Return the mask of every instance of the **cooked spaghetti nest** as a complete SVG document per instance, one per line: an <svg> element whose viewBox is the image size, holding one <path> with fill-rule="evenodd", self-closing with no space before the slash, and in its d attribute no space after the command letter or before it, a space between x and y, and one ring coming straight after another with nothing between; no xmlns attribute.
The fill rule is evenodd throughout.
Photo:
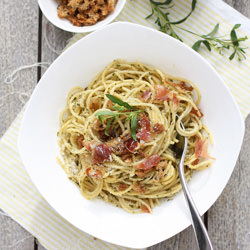
<svg viewBox="0 0 250 250"><path fill-rule="evenodd" d="M200 119L203 115L198 107L200 100L200 92L194 84L185 80L167 75L161 71L139 62L128 62L121 60L115 60L102 71L90 84L87 88L77 87L71 89L68 95L66 106L60 116L60 128L58 135L62 158L59 162L70 179L78 185L83 196L88 199L100 198L126 210L131 213L152 212L153 207L163 198L171 199L181 188L177 165L179 161L175 152L178 148L178 143L180 136L186 136L188 140L188 147L184 165L186 180L190 179L193 170L199 170L209 167L214 160L207 153L208 138L212 143L211 135ZM110 100L108 94L130 105L134 108L121 111L116 107L122 108ZM137 113L133 123L129 117L133 112ZM114 119L107 115L99 116L111 112L115 115ZM132 126L137 126L133 128L136 134L132 138ZM181 121L185 125L185 130L180 126Z"/></svg>

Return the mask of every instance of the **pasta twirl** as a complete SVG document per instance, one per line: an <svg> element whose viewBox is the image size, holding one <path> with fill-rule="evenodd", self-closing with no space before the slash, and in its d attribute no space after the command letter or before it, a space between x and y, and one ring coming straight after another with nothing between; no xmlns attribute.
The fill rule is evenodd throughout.
<svg viewBox="0 0 250 250"><path fill-rule="evenodd" d="M61 164L68 177L78 185L83 196L88 199L100 198L126 210L131 213L152 212L153 207L163 198L172 198L181 188L177 167L178 161L175 154L179 135L186 136L188 140L188 148L185 163L185 178L190 179L193 170L207 168L213 161L207 151L209 133L201 121L202 113L198 106L200 99L200 94L198 89L194 84L182 79L171 77L157 69L150 67L139 62L128 62L121 60L115 60L102 71L91 83L86 89L75 87L69 92L65 109L61 112L60 119L61 125L58 134L62 157ZM184 131L180 125L181 120L185 127Z"/></svg>

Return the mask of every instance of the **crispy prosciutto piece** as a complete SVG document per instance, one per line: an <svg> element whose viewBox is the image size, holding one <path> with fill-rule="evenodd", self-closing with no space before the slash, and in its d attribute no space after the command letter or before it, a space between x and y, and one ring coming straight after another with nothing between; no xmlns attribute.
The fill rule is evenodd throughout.
<svg viewBox="0 0 250 250"><path fill-rule="evenodd" d="M89 177L93 178L102 179L103 176L101 171L97 169L93 169L90 167L86 169L86 173Z"/></svg>
<svg viewBox="0 0 250 250"><path fill-rule="evenodd" d="M118 138L115 138L106 142L106 145L108 145L112 151L113 152L118 155L123 154L123 153L125 150L125 146L123 142L120 137L116 137Z"/></svg>
<svg viewBox="0 0 250 250"><path fill-rule="evenodd" d="M102 141L106 142L111 139L116 137L116 134L113 128L114 127L110 127L108 130L108 132L109 136L106 135L104 130L100 131L99 131L98 135L99 133L99 137Z"/></svg>
<svg viewBox="0 0 250 250"><path fill-rule="evenodd" d="M112 161L111 152L112 154L112 149L107 145L103 143L99 144L97 142L93 141L89 142L83 142L84 147L90 152L92 152L92 161L94 164L98 164L107 161Z"/></svg>
<svg viewBox="0 0 250 250"><path fill-rule="evenodd" d="M150 141L152 137L152 133L151 132L144 129L141 130L141 131L136 134L136 137L145 142Z"/></svg>
<svg viewBox="0 0 250 250"><path fill-rule="evenodd" d="M107 108L108 106L109 108L113 106L113 102L112 104L111 100L108 100L107 104Z"/></svg>
<svg viewBox="0 0 250 250"><path fill-rule="evenodd" d="M169 91L166 87L165 87L161 85L155 85L156 93L155 99L157 100L166 101L164 100L169 100L169 95L168 97Z"/></svg>
<svg viewBox="0 0 250 250"><path fill-rule="evenodd" d="M146 115L143 112L143 115L138 122L140 128L137 134L136 133L136 137L143 141L146 141L144 142L151 140L152 136L151 130L150 127L150 122Z"/></svg>
<svg viewBox="0 0 250 250"><path fill-rule="evenodd" d="M153 125L153 130L152 128L153 133L158 134L162 134L160 133L164 132L164 125L159 123L155 123L157 124Z"/></svg>
<svg viewBox="0 0 250 250"><path fill-rule="evenodd" d="M124 162L129 163L133 162L132 161L132 154L130 153L128 153L123 155L122 154L121 158Z"/></svg>
<svg viewBox="0 0 250 250"><path fill-rule="evenodd" d="M195 152L195 156L198 158L214 159L216 158L211 157L208 153L208 141L205 139L198 138L196 143Z"/></svg>
<svg viewBox="0 0 250 250"><path fill-rule="evenodd" d="M151 169L147 169L149 170L139 170L135 171L135 174L140 178L144 177L144 175L145 177L147 173L150 172Z"/></svg>
<svg viewBox="0 0 250 250"><path fill-rule="evenodd" d="M192 162L192 165L197 165L199 163L199 159L198 158L196 159Z"/></svg>
<svg viewBox="0 0 250 250"><path fill-rule="evenodd" d="M145 199L144 198L144 202L148 205L146 205L142 203L141 204L140 209L141 207L141 211L146 213L150 213L150 209L149 206L150 208L149 201Z"/></svg>
<svg viewBox="0 0 250 250"><path fill-rule="evenodd" d="M80 149L84 146L83 144L84 136L83 135L79 135L76 139L77 148Z"/></svg>
<svg viewBox="0 0 250 250"><path fill-rule="evenodd" d="M138 155L145 157L146 156L144 152L140 149L139 149L137 153L138 153Z"/></svg>
<svg viewBox="0 0 250 250"><path fill-rule="evenodd" d="M145 102L149 99L152 94L151 90L149 89L145 91L144 91L141 96L141 100L144 102Z"/></svg>
<svg viewBox="0 0 250 250"><path fill-rule="evenodd" d="M128 150L126 146L127 142L131 140L129 139L125 141L122 141L124 140L120 137L116 137L118 138L115 138L106 142L106 145L108 145L112 151L113 152L117 155L131 154Z"/></svg>
<svg viewBox="0 0 250 250"><path fill-rule="evenodd" d="M175 105L179 105L179 99L178 99L176 94L174 92L173 97L173 102Z"/></svg>
<svg viewBox="0 0 250 250"><path fill-rule="evenodd" d="M154 155L153 155L149 157L148 157L141 163L136 166L138 169L147 170L157 166L160 161L161 157L156 154Z"/></svg>
<svg viewBox="0 0 250 250"><path fill-rule="evenodd" d="M97 145L98 144L94 141L89 142L85 142L83 141L82 143L85 148L89 151L91 152Z"/></svg>
<svg viewBox="0 0 250 250"><path fill-rule="evenodd" d="M91 111L95 111L100 108L101 104L100 100L98 99L100 98L94 97L92 99L91 97L90 104L89 106Z"/></svg>
<svg viewBox="0 0 250 250"><path fill-rule="evenodd" d="M98 145L93 149L93 156L92 160L94 164L98 164L106 161L112 161L112 159L111 155L112 151L111 148L103 143Z"/></svg>
<svg viewBox="0 0 250 250"><path fill-rule="evenodd" d="M117 155L122 156L122 157L124 161L129 159L134 152L139 149L140 145L139 142L133 140L130 133L126 131L122 134L122 135L106 142L105 144L109 146L113 152Z"/></svg>
<svg viewBox="0 0 250 250"><path fill-rule="evenodd" d="M145 213L150 213L150 211L147 206L146 206L143 204L141 204L141 211Z"/></svg>
<svg viewBox="0 0 250 250"><path fill-rule="evenodd" d="M141 129L146 129L144 130L150 131L150 122L146 115L143 113L142 118L140 118L139 123Z"/></svg>
<svg viewBox="0 0 250 250"><path fill-rule="evenodd" d="M123 142L124 142L128 141L131 137L131 133L127 130L125 131L124 132L120 137Z"/></svg>
<svg viewBox="0 0 250 250"><path fill-rule="evenodd" d="M174 87L178 87L187 91L192 91L193 89L194 88L190 85L189 87L183 80L181 83L176 83L169 81L166 79L165 80L166 84L170 85Z"/></svg>
<svg viewBox="0 0 250 250"><path fill-rule="evenodd" d="M99 136L99 138L103 141L108 141L108 140L116 137L116 134L113 127L111 125L108 130L109 131L107 131L109 135L107 136L105 133L105 131L106 127L101 123L99 119L96 119L91 126L92 126L92 128L96 131Z"/></svg>
<svg viewBox="0 0 250 250"><path fill-rule="evenodd" d="M193 89L194 88L190 85L189 87L183 80L180 84L180 86L183 90L184 89L188 91L192 91Z"/></svg>
<svg viewBox="0 0 250 250"><path fill-rule="evenodd" d="M127 186L128 187L126 183L119 183L118 189L119 191L123 191L126 190Z"/></svg>
<svg viewBox="0 0 250 250"><path fill-rule="evenodd" d="M135 142L131 137L129 140L125 142L125 146L128 151L132 153L137 149L139 148L139 144L136 140Z"/></svg>
<svg viewBox="0 0 250 250"><path fill-rule="evenodd" d="M201 118L202 117L205 115L202 113L200 108L198 108L198 109L200 113L200 115L196 109L192 108L191 111L192 114L196 115L196 116Z"/></svg>
<svg viewBox="0 0 250 250"><path fill-rule="evenodd" d="M146 189L145 186L137 184L134 184L133 186L133 190L138 193L146 193Z"/></svg>
<svg viewBox="0 0 250 250"><path fill-rule="evenodd" d="M95 131L101 131L105 130L105 129L103 125L99 119L95 119L95 120L91 126Z"/></svg>
<svg viewBox="0 0 250 250"><path fill-rule="evenodd" d="M176 94L177 93L170 92L170 90L169 90L165 87L161 85L157 85L155 86L156 92L155 100L156 98L156 100L167 101L172 100L175 105L179 105L179 100ZM174 83L170 82L166 82L170 85L175 86L179 86L179 84ZM181 84L180 86L182 86Z"/></svg>

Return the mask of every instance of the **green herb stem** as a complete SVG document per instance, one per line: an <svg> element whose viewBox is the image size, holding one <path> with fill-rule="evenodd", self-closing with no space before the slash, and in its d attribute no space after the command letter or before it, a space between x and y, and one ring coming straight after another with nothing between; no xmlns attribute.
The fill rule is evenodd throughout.
<svg viewBox="0 0 250 250"><path fill-rule="evenodd" d="M223 50L231 50L232 54L228 57L231 61L237 54L238 60L245 59L246 48L240 46L240 42L242 42L248 39L248 36L238 38L236 33L236 29L237 29L242 25L238 24L235 24L230 32L230 39L225 39L222 37L215 36L219 28L219 24L216 24L212 31L206 35L197 34L191 30L186 29L178 25L187 20L191 15L194 11L196 6L197 0L192 0L190 12L183 18L177 21L170 21L169 17L170 13L168 12L164 12L164 10L174 7L168 5L173 2L170 0L162 2L152 1L154 0L149 0L151 7L152 11L150 15L145 18L150 18L154 16L156 17L155 23L159 26L160 31L164 32L177 39L183 42L182 38L177 34L174 28L177 28L197 37L200 39L195 42L192 47L195 51L199 50L202 43L210 52L213 49L217 50L221 55Z"/></svg>

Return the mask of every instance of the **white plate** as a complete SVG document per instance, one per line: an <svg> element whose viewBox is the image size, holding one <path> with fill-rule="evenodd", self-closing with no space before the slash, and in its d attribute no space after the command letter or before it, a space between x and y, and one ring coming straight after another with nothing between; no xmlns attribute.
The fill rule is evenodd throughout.
<svg viewBox="0 0 250 250"><path fill-rule="evenodd" d="M63 19L58 17L57 12L58 3L57 0L38 0L38 4L39 4L41 10L48 20L57 27L70 32L79 33L85 33L93 31L107 24L108 24L116 18L119 14L123 8L126 2L126 0L118 0L117 4L116 4L114 12L110 13L104 20L100 21L93 25L80 27L76 26L75 26L68 20L64 18Z"/></svg>
<svg viewBox="0 0 250 250"><path fill-rule="evenodd" d="M87 36L68 49L60 56L56 60L45 73L33 93L26 110L23 121L18 145L20 154L29 175L40 192L52 207L62 216L78 228L96 237L119 245L136 248L141 248L150 246L166 239L180 232L191 224L187 207L182 192L169 202L164 202L153 210L153 214L146 214L132 215L122 210L97 199L89 201L82 197L77 187L71 182L57 162L56 158L59 154L56 134L59 128L59 114L65 105L67 94L72 87L78 85L87 86L97 73L113 60L119 58L130 60L137 60L154 66L170 74L188 79L196 83L201 92L202 98L200 106L204 114L204 123L210 130L214 139L214 145L210 151L212 156L217 158L215 163L208 169L195 173L189 184L190 189L199 212L202 214L209 209L219 196L226 185L234 168L242 143L244 131L244 123L238 108L228 89L214 69L198 54L182 43L158 31L138 25L120 22L109 25Z"/></svg>

